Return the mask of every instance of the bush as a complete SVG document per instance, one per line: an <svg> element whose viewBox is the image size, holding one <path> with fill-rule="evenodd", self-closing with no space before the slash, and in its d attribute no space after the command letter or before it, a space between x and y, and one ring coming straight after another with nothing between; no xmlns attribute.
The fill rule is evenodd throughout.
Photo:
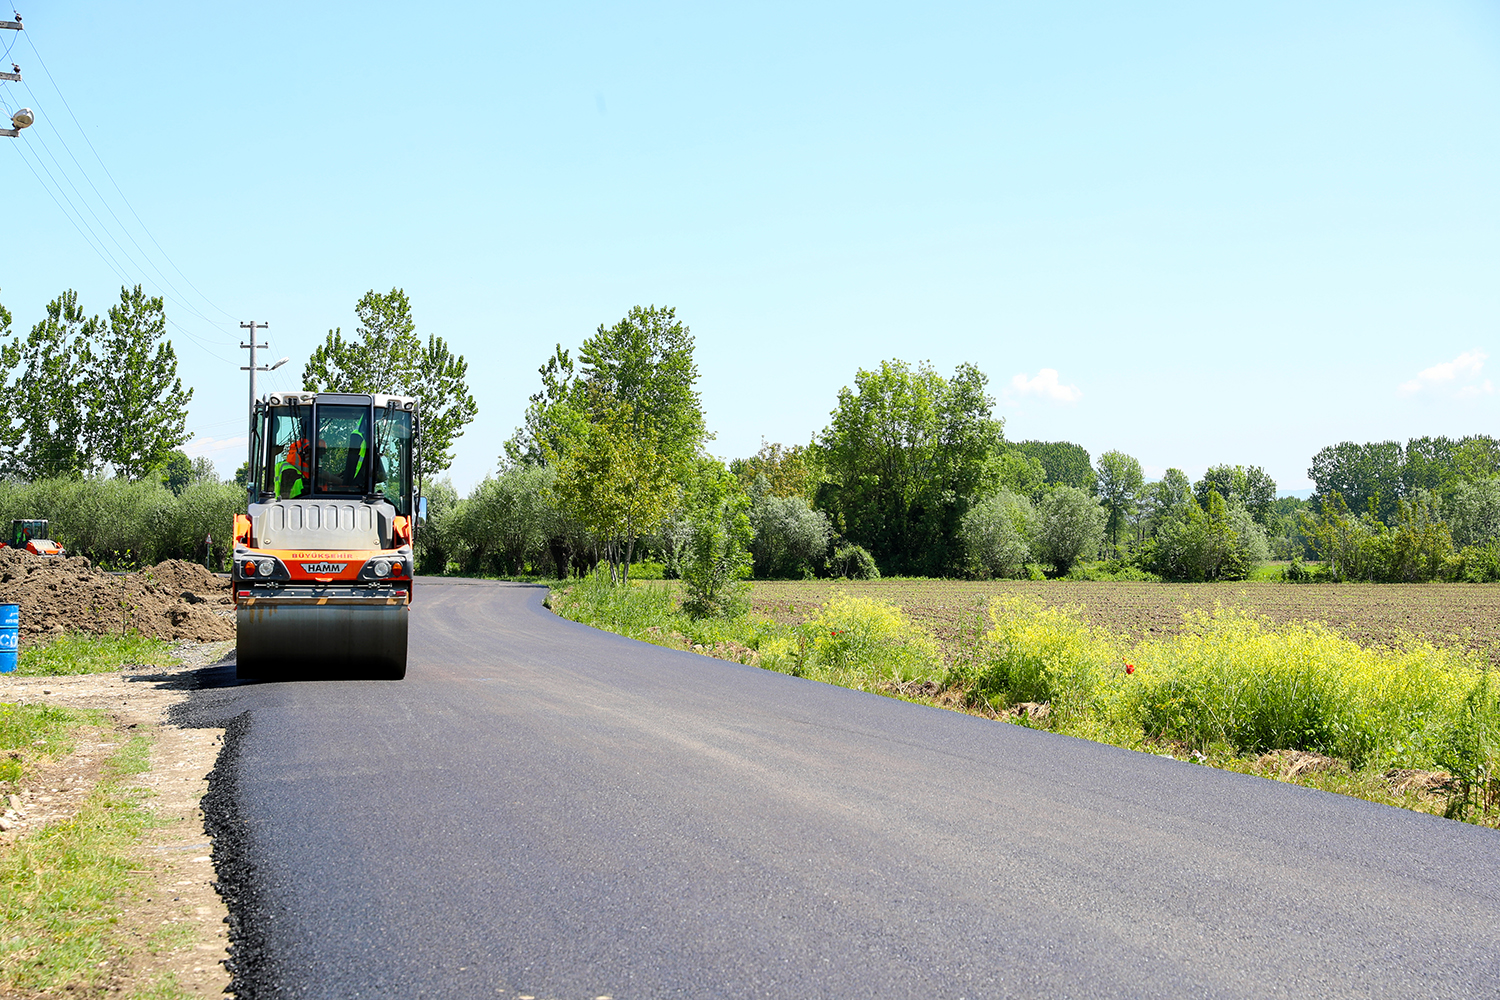
<svg viewBox="0 0 1500 1000"><path fill-rule="evenodd" d="M986 637L986 648L977 662L957 671L950 681L968 688L971 696L996 708L1022 702L1046 702L1060 719L1077 718L1093 708L1101 685L1119 659L1114 642L1094 636L1075 614L1066 609L1048 607L1028 598L1015 595L993 598L989 611L993 627Z"/></svg>
<svg viewBox="0 0 1500 1000"><path fill-rule="evenodd" d="M768 668L857 687L875 687L882 681L907 682L938 678L943 664L937 641L929 631L910 621L900 608L867 597L852 597L839 591L823 605L815 616L797 628L794 634L766 642L761 647L761 663Z"/></svg>
<svg viewBox="0 0 1500 1000"><path fill-rule="evenodd" d="M828 575L837 578L856 580L867 580L879 578L880 572L873 556L862 546L848 542L839 542L828 562Z"/></svg>
<svg viewBox="0 0 1500 1000"><path fill-rule="evenodd" d="M103 564L125 566L150 565L168 558L201 559L203 538L211 534L215 538L214 557L223 560L231 545L233 516L246 510L246 493L235 484L202 481L193 483L178 498L160 482L93 478L75 479L63 478L30 482L6 481L0 484L0 522L8 534L9 521L22 518L47 518L53 538L72 554L83 555Z"/></svg>
<svg viewBox="0 0 1500 1000"><path fill-rule="evenodd" d="M1500 540L1493 539L1482 545L1468 545L1459 553L1452 567L1454 577L1465 582L1482 583L1500 582Z"/></svg>
<svg viewBox="0 0 1500 1000"><path fill-rule="evenodd" d="M812 508L802 496L774 496L764 475L758 476L753 490L749 518L755 535L751 546L755 575L760 578L797 579L809 577L827 552L831 533L828 515Z"/></svg>
<svg viewBox="0 0 1500 1000"><path fill-rule="evenodd" d="M1166 580L1202 582L1245 580L1257 564L1266 560L1269 553L1264 531L1241 504L1225 502L1214 489L1209 489L1204 506L1192 497L1184 507L1161 526L1147 556L1152 568Z"/></svg>
<svg viewBox="0 0 1500 1000"><path fill-rule="evenodd" d="M1012 578L1020 575L1030 554L1030 547L1027 540L1035 513L1030 503L1022 496L1005 490L980 501L965 514L961 522L960 533L974 573L984 577Z"/></svg>
<svg viewBox="0 0 1500 1000"><path fill-rule="evenodd" d="M753 535L748 514L750 502L734 476L716 460L704 460L699 463L685 500L690 533L680 567L684 591L681 608L693 618L736 617L749 609L748 584L741 583L751 572L749 548Z"/></svg>
<svg viewBox="0 0 1500 1000"><path fill-rule="evenodd" d="M1110 732L1112 741L1134 746L1143 739L1162 739L1203 751L1219 746L1244 754L1290 749L1323 753L1360 765L1430 769L1476 743L1471 731L1500 734L1500 703L1483 694L1469 698L1486 673L1470 657L1417 642L1396 649L1366 649L1320 624L1299 623L1277 626L1225 608L1189 614L1183 634L1127 648L1118 638L1094 633L1067 609L1049 608L1024 597L995 598L989 611L994 624L982 656L954 672L952 682L996 708L1019 702L1049 702L1057 728L1080 735ZM1490 741L1480 750L1468 750L1471 773L1487 766L1494 776L1500 744Z"/></svg>

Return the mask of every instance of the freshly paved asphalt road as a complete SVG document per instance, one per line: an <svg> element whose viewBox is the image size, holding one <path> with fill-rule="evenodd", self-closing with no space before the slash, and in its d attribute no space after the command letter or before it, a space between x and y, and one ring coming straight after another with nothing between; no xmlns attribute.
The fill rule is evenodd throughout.
<svg viewBox="0 0 1500 1000"><path fill-rule="evenodd" d="M349 998L709 998L1495 997L1500 994L1500 832L836 688L721 661L649 647L554 618L536 587L425 580L412 615L412 656L407 680L239 684L221 667L190 709L203 721L235 719L205 807L216 830L215 862L231 906L237 995Z"/></svg>

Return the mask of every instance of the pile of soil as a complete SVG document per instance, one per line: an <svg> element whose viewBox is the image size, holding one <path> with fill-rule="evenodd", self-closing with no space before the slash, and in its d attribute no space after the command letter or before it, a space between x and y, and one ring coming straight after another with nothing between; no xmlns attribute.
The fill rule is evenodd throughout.
<svg viewBox="0 0 1500 1000"><path fill-rule="evenodd" d="M20 642L23 647L48 641L69 631L108 634L132 629L146 636L171 641L210 642L235 638L234 612L228 579L216 577L202 566L174 559L144 570L122 575L98 570L86 557L45 558L12 548L0 549L0 603L20 604Z"/></svg>

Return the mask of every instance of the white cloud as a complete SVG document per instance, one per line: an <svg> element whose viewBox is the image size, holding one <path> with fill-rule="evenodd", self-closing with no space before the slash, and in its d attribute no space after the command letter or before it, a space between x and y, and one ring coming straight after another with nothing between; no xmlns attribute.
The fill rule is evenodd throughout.
<svg viewBox="0 0 1500 1000"><path fill-rule="evenodd" d="M1024 373L1015 375L1010 382L1010 390L1020 396L1037 396L1054 401L1068 403L1075 402L1084 395L1076 385L1064 385L1060 383L1057 370L1043 367L1034 377L1028 378Z"/></svg>
<svg viewBox="0 0 1500 1000"><path fill-rule="evenodd" d="M1414 378L1399 385L1396 392L1401 396L1412 396L1425 390L1439 395L1451 395L1461 399L1491 394L1495 391L1490 379L1480 377L1487 354L1476 349L1462 353L1452 361L1437 364L1422 371Z"/></svg>
<svg viewBox="0 0 1500 1000"><path fill-rule="evenodd" d="M217 439L210 437L199 437L184 445L183 452L190 458L205 456L215 459L226 457L225 453L230 451L245 452L248 447L248 437L241 436L227 439Z"/></svg>

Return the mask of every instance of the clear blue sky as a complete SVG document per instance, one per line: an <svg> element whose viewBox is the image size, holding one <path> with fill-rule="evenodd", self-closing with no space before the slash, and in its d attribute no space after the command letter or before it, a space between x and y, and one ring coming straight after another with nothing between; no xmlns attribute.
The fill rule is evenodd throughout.
<svg viewBox="0 0 1500 1000"><path fill-rule="evenodd" d="M465 491L492 469L555 342L571 347L636 304L673 305L693 330L713 451L726 458L754 453L761 440L804 443L826 425L839 388L882 359L930 360L943 373L968 360L988 374L1009 439L1060 439L1137 456L1150 476L1226 462L1263 465L1286 491L1305 487L1310 456L1327 443L1497 432L1500 326L1500 6L1490 0L1297 3L667 4L340 4L277 6L25 2L25 37L0 32L26 79L0 85L6 107L34 106L40 120L18 140L0 139L4 248L0 296L24 332L63 288L76 287L88 312L104 312L125 279L165 293L184 380L193 387L190 454L211 454L226 475L242 460L246 393L238 320L269 320L272 354L293 359L262 386L288 389L329 327L353 328L353 305L366 289L406 288L419 325L467 357L480 415L460 441L452 478ZM117 259L104 261L48 193L78 204L82 229Z"/></svg>

